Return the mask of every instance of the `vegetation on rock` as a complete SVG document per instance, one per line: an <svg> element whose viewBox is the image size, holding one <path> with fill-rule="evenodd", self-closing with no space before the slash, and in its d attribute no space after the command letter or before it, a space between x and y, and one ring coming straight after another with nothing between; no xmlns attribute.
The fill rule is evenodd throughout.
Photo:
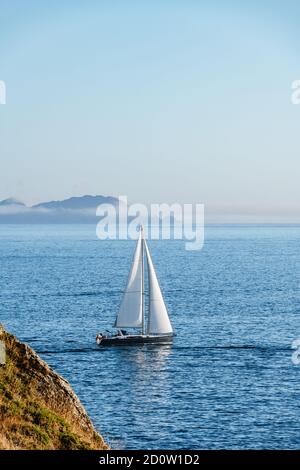
<svg viewBox="0 0 300 470"><path fill-rule="evenodd" d="M58 449L63 450L96 449L100 450L108 448L102 437L96 432L89 418L79 400L66 380L53 371L32 349L25 344L20 342L12 335L8 333L0 325L0 340L5 343L6 355L6 363L0 366L0 449Z"/></svg>

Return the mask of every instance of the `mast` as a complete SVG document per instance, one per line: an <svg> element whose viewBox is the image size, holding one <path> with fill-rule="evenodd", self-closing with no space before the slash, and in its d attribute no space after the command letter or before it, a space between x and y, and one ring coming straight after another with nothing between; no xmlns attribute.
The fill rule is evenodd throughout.
<svg viewBox="0 0 300 470"><path fill-rule="evenodd" d="M142 294L142 335L146 334L145 333L145 316L144 299L145 295L144 297L144 240L143 231L143 227L142 224L140 229L141 231L141 260L142 282L141 280L142 291L141 296Z"/></svg>
<svg viewBox="0 0 300 470"><path fill-rule="evenodd" d="M147 269L148 289L147 295L148 299L147 318L147 325L145 325L146 329L145 334L149 335L150 333L150 328L151 308L151 294L152 290L151 283L151 277L150 266L148 258L148 251L149 253L148 247L146 243L146 241L144 241L143 249L144 249L146 261L147 261ZM145 322L145 314L144 316L144 324Z"/></svg>
<svg viewBox="0 0 300 470"><path fill-rule="evenodd" d="M150 327L151 309L151 278L150 267L148 259L148 247L149 246L145 247L147 262L147 267L148 285L148 297L149 295L148 302L147 321L147 333L149 336L150 332Z"/></svg>

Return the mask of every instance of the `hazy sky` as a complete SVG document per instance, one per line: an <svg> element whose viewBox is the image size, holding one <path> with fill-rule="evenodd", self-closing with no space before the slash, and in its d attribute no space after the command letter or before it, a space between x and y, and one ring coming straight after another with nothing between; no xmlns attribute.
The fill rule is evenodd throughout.
<svg viewBox="0 0 300 470"><path fill-rule="evenodd" d="M300 151L299 146L300 124L300 106L291 105L291 82L300 78L300 1L199 1L126 1L26 0L0 0L0 79L5 80L7 88L7 105L0 105L0 199L15 196L30 203L85 194L128 195L129 200L141 202L203 202L209 207L222 213L261 214L292 218L300 215Z"/></svg>

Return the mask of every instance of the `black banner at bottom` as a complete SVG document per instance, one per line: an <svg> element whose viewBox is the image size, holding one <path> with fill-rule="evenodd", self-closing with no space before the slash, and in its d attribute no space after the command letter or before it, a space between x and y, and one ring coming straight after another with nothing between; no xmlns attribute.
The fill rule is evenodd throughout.
<svg viewBox="0 0 300 470"><path fill-rule="evenodd" d="M236 464L245 463L249 464L254 463L300 463L300 451L253 451L249 450L243 451L174 451L158 451L154 450L152 451L0 451L0 463L1 469L12 467L15 464L21 467L25 468L30 465L31 468L39 468L45 465L74 465L75 467L96 468L103 466L133 469L142 466L146 468L150 465L158 466L162 465L173 467L177 465L181 466L196 467L204 463L209 463Z"/></svg>

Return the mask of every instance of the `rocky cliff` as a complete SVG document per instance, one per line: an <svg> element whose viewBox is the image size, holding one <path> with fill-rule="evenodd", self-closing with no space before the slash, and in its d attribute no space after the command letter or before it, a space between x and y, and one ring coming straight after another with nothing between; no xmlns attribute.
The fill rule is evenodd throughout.
<svg viewBox="0 0 300 470"><path fill-rule="evenodd" d="M28 346L20 342L12 335L8 333L0 325L0 340L5 344L6 356L5 364L0 365L0 449L99 449L99 450L108 448L102 438L95 430L86 412L68 382L56 373Z"/></svg>

